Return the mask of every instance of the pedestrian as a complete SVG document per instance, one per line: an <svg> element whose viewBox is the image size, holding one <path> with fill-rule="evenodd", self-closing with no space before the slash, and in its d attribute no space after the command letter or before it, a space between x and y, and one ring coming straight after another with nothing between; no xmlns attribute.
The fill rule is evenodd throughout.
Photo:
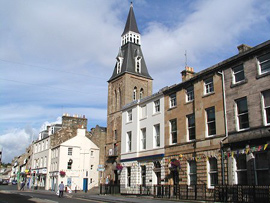
<svg viewBox="0 0 270 203"><path fill-rule="evenodd" d="M21 186L20 190L24 190L25 183L24 180L21 184Z"/></svg>
<svg viewBox="0 0 270 203"><path fill-rule="evenodd" d="M60 185L59 183L59 197L63 197L64 185L62 180Z"/></svg>

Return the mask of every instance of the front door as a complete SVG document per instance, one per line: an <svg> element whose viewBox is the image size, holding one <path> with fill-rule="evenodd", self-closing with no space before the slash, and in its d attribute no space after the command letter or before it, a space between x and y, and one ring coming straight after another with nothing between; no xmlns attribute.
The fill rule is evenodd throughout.
<svg viewBox="0 0 270 203"><path fill-rule="evenodd" d="M87 192L88 188L88 178L84 178L83 181L83 191Z"/></svg>

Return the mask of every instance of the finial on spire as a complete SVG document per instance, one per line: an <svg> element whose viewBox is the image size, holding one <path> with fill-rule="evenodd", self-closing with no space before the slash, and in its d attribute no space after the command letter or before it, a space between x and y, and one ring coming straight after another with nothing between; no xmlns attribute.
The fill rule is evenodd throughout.
<svg viewBox="0 0 270 203"><path fill-rule="evenodd" d="M130 7L133 7L133 2L131 0L131 4Z"/></svg>

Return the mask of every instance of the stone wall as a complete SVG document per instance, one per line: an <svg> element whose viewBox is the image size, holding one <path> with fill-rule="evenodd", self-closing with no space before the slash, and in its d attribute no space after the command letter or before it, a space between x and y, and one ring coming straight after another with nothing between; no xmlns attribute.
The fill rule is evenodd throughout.
<svg viewBox="0 0 270 203"><path fill-rule="evenodd" d="M64 115L63 117L62 115L62 128L51 136L51 148L53 148L70 139L76 136L77 134L77 129L80 128L87 129L87 119L83 117L74 116L76 117L68 116Z"/></svg>

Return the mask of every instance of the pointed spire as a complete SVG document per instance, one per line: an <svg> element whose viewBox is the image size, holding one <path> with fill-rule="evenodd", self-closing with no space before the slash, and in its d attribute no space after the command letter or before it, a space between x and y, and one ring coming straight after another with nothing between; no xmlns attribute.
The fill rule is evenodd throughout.
<svg viewBox="0 0 270 203"><path fill-rule="evenodd" d="M128 32L130 31L140 34L139 30L138 29L135 17L133 10L133 6L132 1L130 7L130 8L128 16L126 23L125 28L122 34L122 36Z"/></svg>

